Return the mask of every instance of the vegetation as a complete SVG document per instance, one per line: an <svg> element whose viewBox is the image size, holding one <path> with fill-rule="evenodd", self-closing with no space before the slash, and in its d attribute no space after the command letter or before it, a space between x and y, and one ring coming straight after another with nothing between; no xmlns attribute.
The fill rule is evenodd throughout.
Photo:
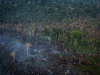
<svg viewBox="0 0 100 75"><path fill-rule="evenodd" d="M52 38L51 42L56 42L54 41L59 42L63 41L65 47L68 47L72 49L70 50L73 50L75 52L85 54L93 53L97 53L97 55L100 51L99 50L100 46L100 42L99 38L85 39L87 38L85 33L83 36L82 33L82 32L75 30L72 31L72 33L64 31L64 30L52 28L49 32L49 33L48 37L50 34L51 40ZM44 30L46 31L43 33L47 34L46 33L48 34L48 31Z"/></svg>
<svg viewBox="0 0 100 75"><path fill-rule="evenodd" d="M50 43L54 44L55 43L60 44L60 48L62 44L63 42L63 48L68 48L73 52L79 55L83 54L91 55L95 55L95 54L99 56L100 52L100 1L98 0L75 0L21 0L0 0L0 28L7 29L23 33L24 33L31 36L27 38L26 39L26 40L31 38L31 37L35 36L40 39L45 40ZM88 60L93 64L91 65L82 65L77 67L78 70L82 70L89 71L96 74L96 75L99 74L100 65L99 67L97 67L99 63L100 59L95 57L89 56L85 56L84 59ZM31 42L30 40L29 42ZM95 68L97 69L94 69Z"/></svg>
<svg viewBox="0 0 100 75"><path fill-rule="evenodd" d="M99 14L100 9L99 4L100 2L98 0L94 1L94 0L89 1L75 0L74 1L70 0L62 0L64 1L60 0L32 0L34 1L28 0L21 1L19 0L13 0L15 1L11 0L7 1L7 0L5 1L1 0L0 11L3 11L0 14L0 22L2 23L6 22L13 23L17 23L21 22L21 23L33 21L36 22L43 21L47 21L49 23L54 20L60 22L65 19L73 19L71 18L78 19L80 17L87 17L89 16L93 18L96 18Z"/></svg>
<svg viewBox="0 0 100 75"><path fill-rule="evenodd" d="M77 69L78 70L82 70L83 72L87 71L93 74L98 75L99 75L100 71L99 72L100 68L100 64L99 66L100 62L100 55L99 57L97 56L85 56L85 58L84 56L85 62L81 64L77 64L76 70Z"/></svg>

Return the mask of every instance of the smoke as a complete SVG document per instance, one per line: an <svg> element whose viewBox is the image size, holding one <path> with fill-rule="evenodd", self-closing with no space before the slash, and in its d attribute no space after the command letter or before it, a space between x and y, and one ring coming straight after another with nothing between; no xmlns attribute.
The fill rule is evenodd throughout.
<svg viewBox="0 0 100 75"><path fill-rule="evenodd" d="M43 44L45 43L40 42L40 40L36 39L38 40L34 40L35 39L37 38L33 38L33 39L34 44L24 41L23 42L20 36L20 39L18 35L14 35L11 33L9 34L3 35L5 34L0 35L0 45L3 45L6 49L4 50L11 50L9 51L5 51L10 53L6 53L10 55L10 58L7 59L10 60L6 62L5 60L6 64L8 62L18 63L16 64L20 63L18 64L23 68L21 69L25 68L24 71L29 71L29 70L32 66L32 70L34 67L37 73L37 71L39 72L43 72L50 75L54 74L55 72L53 67L55 67L59 68L59 70L60 72L72 73L71 71L73 70L69 68L66 68L65 70L65 68L58 64L57 63L58 60L55 59L58 58L56 59L60 58L64 58L66 53L66 57L71 56L69 55L73 56L75 55L66 49L66 51L65 52L61 52L55 49L52 45L48 44ZM70 63L69 65L71 65Z"/></svg>
<svg viewBox="0 0 100 75"><path fill-rule="evenodd" d="M22 43L19 41L12 41L12 46L11 44L12 50L11 54L12 52L16 55L12 55L14 60L12 61L16 60L20 62L25 63L25 61L29 61L29 58L30 59L34 59L34 62L31 62L30 60L30 63L34 63L34 67L38 69L36 70L39 70L38 66L40 66L45 69L44 70L45 72L48 67L49 69L51 74L50 75L53 73L51 69L51 64L55 63L52 61L56 60L53 58L53 54L59 54L61 53L57 51L52 49L53 48L49 48L47 49L44 45L40 44L39 45L37 44L38 45L34 48L33 49L31 44L30 43L31 47L30 45L28 49L26 46L27 43ZM27 49L28 51L28 57L27 54ZM50 59L52 60L47 60ZM53 50L50 50L51 49Z"/></svg>
<svg viewBox="0 0 100 75"><path fill-rule="evenodd" d="M10 49L11 49L9 54L12 58L13 59L9 62L15 62L17 61L24 64L26 63L27 65L29 61L31 64L34 63L33 65L34 67L35 68L40 71L44 71L48 73L47 70L49 71L50 75L52 75L53 71L51 69L51 65L54 64L55 60L53 57L53 55L59 55L59 57L62 57L60 51L58 51L54 48L51 46L45 44L39 43L37 43L38 41L37 39L37 42L36 41L32 41L35 42L35 44L32 44L28 42L24 42L24 40L22 43L22 39L17 38L17 34L16 36L9 35L5 34L7 35L0 35L0 44L1 44ZM39 66L41 66L43 69L40 70L38 67Z"/></svg>

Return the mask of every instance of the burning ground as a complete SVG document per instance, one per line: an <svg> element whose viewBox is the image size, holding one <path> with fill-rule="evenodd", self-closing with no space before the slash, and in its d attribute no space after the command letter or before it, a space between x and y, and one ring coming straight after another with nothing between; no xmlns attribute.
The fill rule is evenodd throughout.
<svg viewBox="0 0 100 75"><path fill-rule="evenodd" d="M75 75L79 74L79 75L83 73L81 71L77 72L76 69L75 71L73 65L80 62L80 59L76 58L75 59L75 55L66 49L65 50L67 51L63 52L59 51L52 46L51 44L43 43L35 37L32 37L31 39L32 43L26 42L28 41L23 40L23 35L21 34L16 34L12 32L4 33L1 31L0 32L1 32L0 37L0 74L5 75L10 75L8 74L15 75L26 75L24 74L28 75L33 74L38 75L36 74L43 75L56 75L54 74L61 75L73 74Z"/></svg>

